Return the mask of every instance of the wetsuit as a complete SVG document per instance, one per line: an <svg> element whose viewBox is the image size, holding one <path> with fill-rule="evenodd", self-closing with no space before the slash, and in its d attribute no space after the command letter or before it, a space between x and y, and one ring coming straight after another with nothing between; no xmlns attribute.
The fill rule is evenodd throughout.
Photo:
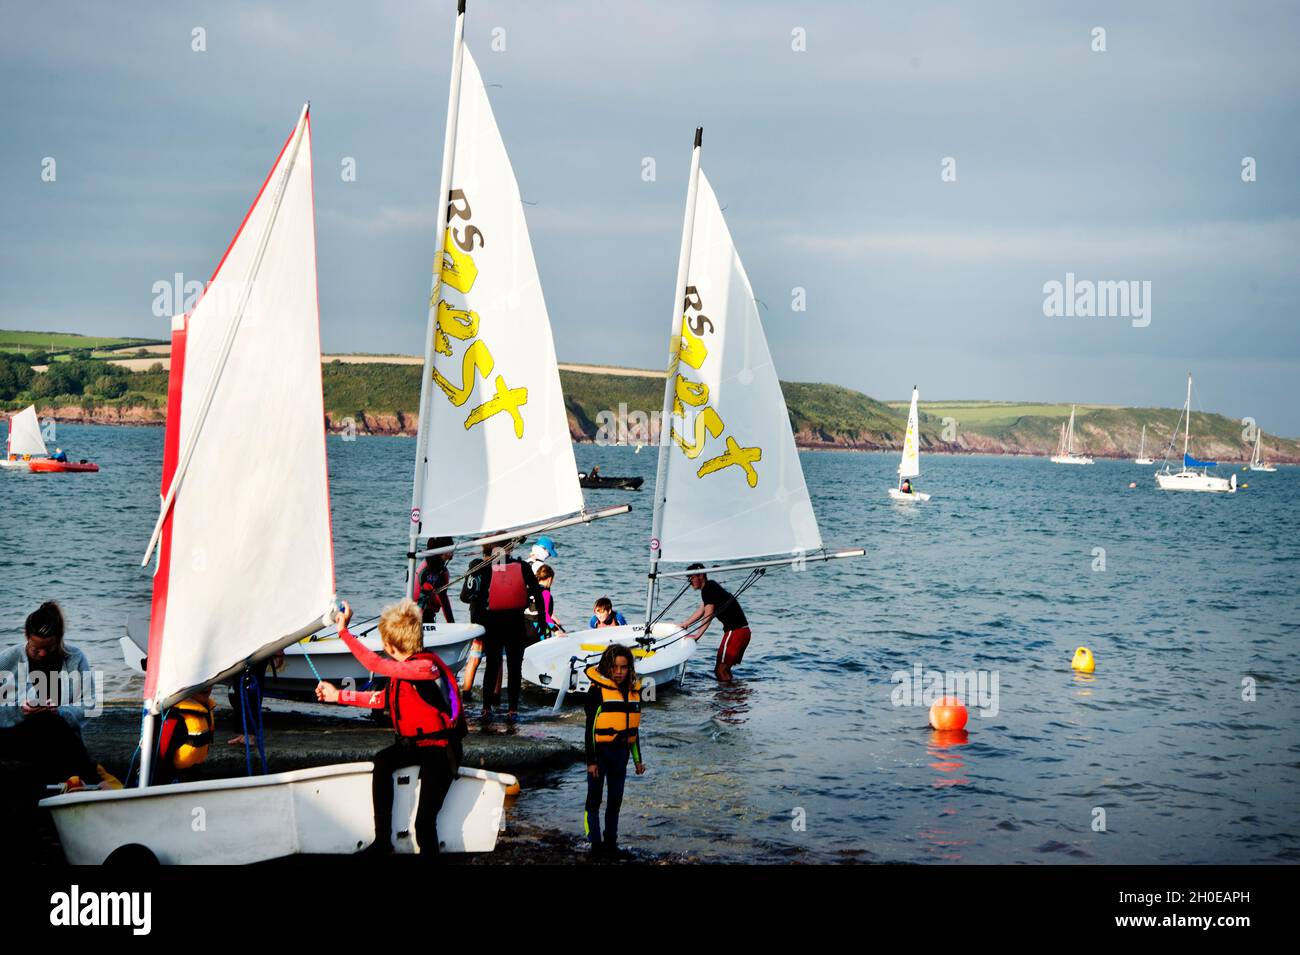
<svg viewBox="0 0 1300 955"><path fill-rule="evenodd" d="M421 854L433 857L440 853L436 819L459 766L465 727L455 677L440 658L432 651L422 651L400 662L370 651L344 628L338 634L359 662L370 671L390 678L387 687L370 691L341 690L338 702L348 705L388 710L397 736L395 744L375 754L372 788L375 824L375 845L382 848L391 844L393 788L392 773L401 767L414 764L420 766L420 797L416 816L415 831ZM445 691L437 685L440 678Z"/></svg>
<svg viewBox="0 0 1300 955"><path fill-rule="evenodd" d="M524 613L529 598L539 607L544 605L543 592L528 564L515 558L509 558L494 567L489 563L486 579L489 583L486 588L490 593L494 586L493 575L516 566L522 578L523 603L515 609L492 609L490 597L486 600L483 623L486 631L483 640L485 663L484 684L484 710L491 710L500 699L496 681L500 672L503 650L507 659L508 709L512 712L517 711L522 679L522 660L528 641L529 630Z"/></svg>
<svg viewBox="0 0 1300 955"><path fill-rule="evenodd" d="M618 824L629 759L634 763L642 763L639 747L640 681L632 674L630 691L621 690L594 665L585 671L591 683L585 703L586 715L585 745L587 766L596 765L598 774L593 778L589 773L584 816L584 831L594 847L614 848L617 842ZM608 791L603 838L599 818L602 795L607 782Z"/></svg>
<svg viewBox="0 0 1300 955"><path fill-rule="evenodd" d="M700 593L702 604L714 606L715 617L723 627L723 636L717 652L715 666L732 666L740 663L752 636L745 614L734 597L715 581L707 579Z"/></svg>

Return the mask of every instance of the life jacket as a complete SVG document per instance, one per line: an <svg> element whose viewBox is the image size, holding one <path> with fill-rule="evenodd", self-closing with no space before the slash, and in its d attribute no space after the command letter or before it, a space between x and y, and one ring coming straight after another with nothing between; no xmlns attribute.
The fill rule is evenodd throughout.
<svg viewBox="0 0 1300 955"><path fill-rule="evenodd" d="M209 706L195 699L185 699L173 706L167 720L174 725L166 745L171 754L171 766L177 770L188 770L205 762L213 736L212 712Z"/></svg>
<svg viewBox="0 0 1300 955"><path fill-rule="evenodd" d="M519 561L509 560L499 563L493 563L491 567L491 577L488 596L488 610L494 612L523 610L530 604L523 577L523 566Z"/></svg>
<svg viewBox="0 0 1300 955"><path fill-rule="evenodd" d="M594 720L592 731L595 743L622 743L629 744L637 742L640 717L641 683L634 675L631 690L627 695L611 680L600 672L597 666L593 665L586 670L586 674L593 685L599 688L601 695L601 703Z"/></svg>
<svg viewBox="0 0 1300 955"><path fill-rule="evenodd" d="M431 660L451 690L452 700L448 700L437 680L406 680L393 677L388 688L388 707L392 724L399 737L412 740L419 746L445 746L458 743L467 734L456 680L437 655L427 650L411 655L410 660Z"/></svg>

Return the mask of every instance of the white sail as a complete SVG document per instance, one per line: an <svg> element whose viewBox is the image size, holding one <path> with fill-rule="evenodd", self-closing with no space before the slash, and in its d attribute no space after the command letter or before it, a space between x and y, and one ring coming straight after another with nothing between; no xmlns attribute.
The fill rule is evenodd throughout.
<svg viewBox="0 0 1300 955"><path fill-rule="evenodd" d="M1072 406L1071 416L1070 416L1067 434L1066 454L1070 455L1074 454L1074 433L1075 411L1075 406Z"/></svg>
<svg viewBox="0 0 1300 955"><path fill-rule="evenodd" d="M903 447L902 457L898 469L900 478L910 478L919 476L919 449L918 406L919 390L914 386Z"/></svg>
<svg viewBox="0 0 1300 955"><path fill-rule="evenodd" d="M9 420L8 453L12 455L39 457L48 456L48 450L44 442L34 404L11 416Z"/></svg>
<svg viewBox="0 0 1300 955"><path fill-rule="evenodd" d="M1250 468L1259 468L1261 461L1260 457L1261 453L1262 433L1257 427L1257 438L1254 447L1250 464Z"/></svg>
<svg viewBox="0 0 1300 955"><path fill-rule="evenodd" d="M1139 458L1145 458L1145 434L1146 428L1144 424L1142 430L1140 442Z"/></svg>
<svg viewBox="0 0 1300 955"><path fill-rule="evenodd" d="M674 378L671 407L665 410L665 427L672 427L667 453L661 539L661 558L670 561L706 561L814 551L823 546L795 446L785 402L767 345L753 292L711 187L700 172L683 315L673 334L669 375Z"/></svg>
<svg viewBox="0 0 1300 955"><path fill-rule="evenodd" d="M425 534L455 536L507 529L580 511L583 506L549 320L530 242L519 190L477 66L466 47L463 52L458 124L439 300L431 304L437 321L433 367L425 370L434 381L427 421L421 421L421 444L428 458L418 515Z"/></svg>
<svg viewBox="0 0 1300 955"><path fill-rule="evenodd" d="M163 705L320 620L335 592L321 380L309 117L306 108L206 290L190 315L174 320L163 478L164 501L174 486L174 499L162 518L144 699Z"/></svg>

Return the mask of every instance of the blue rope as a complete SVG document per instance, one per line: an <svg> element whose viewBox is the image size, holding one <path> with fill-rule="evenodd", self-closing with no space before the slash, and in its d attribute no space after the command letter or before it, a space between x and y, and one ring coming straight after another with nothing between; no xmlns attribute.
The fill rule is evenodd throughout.
<svg viewBox="0 0 1300 955"><path fill-rule="evenodd" d="M264 741L264 723L262 713L262 694L260 685L252 676L251 672L246 671L239 677L239 686L241 705L241 717L246 755L246 772L249 776L253 775L252 760L252 750L248 722L250 709L256 704L254 720L256 742L262 774L267 774L267 768ZM256 692L255 702L252 693L254 688Z"/></svg>
<svg viewBox="0 0 1300 955"><path fill-rule="evenodd" d="M324 682L310 657L310 655L304 652L303 655L313 673L319 682Z"/></svg>

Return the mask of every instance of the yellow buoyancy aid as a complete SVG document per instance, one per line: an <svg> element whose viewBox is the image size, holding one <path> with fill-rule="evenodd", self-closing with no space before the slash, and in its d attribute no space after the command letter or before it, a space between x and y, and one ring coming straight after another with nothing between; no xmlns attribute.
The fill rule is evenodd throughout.
<svg viewBox="0 0 1300 955"><path fill-rule="evenodd" d="M634 676L630 693L626 694L610 679L602 674L595 665L585 670L589 680L600 689L602 700L594 720L592 732L595 743L621 742L631 744L637 743L640 718L640 680Z"/></svg>
<svg viewBox="0 0 1300 955"><path fill-rule="evenodd" d="M213 725L212 714L215 704L210 703L206 704L190 697L172 706L172 718L178 718L180 723L175 732L180 732L183 725L184 735L175 749L172 764L176 770L186 770L202 764L206 759L213 736Z"/></svg>

